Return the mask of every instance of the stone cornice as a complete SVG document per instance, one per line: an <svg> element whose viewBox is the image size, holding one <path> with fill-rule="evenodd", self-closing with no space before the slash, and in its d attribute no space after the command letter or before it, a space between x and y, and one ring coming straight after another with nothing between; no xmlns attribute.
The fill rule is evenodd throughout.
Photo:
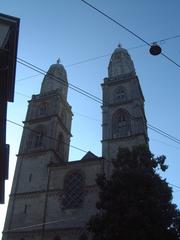
<svg viewBox="0 0 180 240"><path fill-rule="evenodd" d="M136 137L144 135L142 136L146 137L144 138L148 140L148 138L146 134L144 133L138 133L134 134L132 136L132 134L129 136L120 137L105 139L101 140L102 144L104 142L110 142L108 141L115 142L118 140L122 140L123 139L124 140L125 139L129 140L131 137L131 139L135 139Z"/></svg>
<svg viewBox="0 0 180 240"><path fill-rule="evenodd" d="M134 98L129 99L126 101L120 102L116 102L106 103L106 102L101 106L102 110L103 108L107 108L108 109L110 107L119 107L120 109L121 106L125 106L129 104L132 104L133 102L137 103L135 102L140 100L139 99L138 97L134 97Z"/></svg>
<svg viewBox="0 0 180 240"><path fill-rule="evenodd" d="M102 87L107 86L117 85L119 83L123 83L128 82L134 79L137 79L137 76L135 75L131 76L129 76L125 77L127 76L120 78L122 77L116 77L118 78L114 79L105 78L103 83L101 85Z"/></svg>
<svg viewBox="0 0 180 240"><path fill-rule="evenodd" d="M24 127L26 128L27 126L26 126L28 123L28 126L34 124L39 123L45 122L51 120L53 118L57 118L59 122L60 122L62 126L64 131L71 137L72 137L72 135L65 125L61 119L58 114L51 114L53 115L41 116L43 117L38 117L31 119L23 121L23 122L25 125Z"/></svg>
<svg viewBox="0 0 180 240"><path fill-rule="evenodd" d="M94 158L85 160L80 160L68 162L60 163L51 163L47 166L50 168L67 168L68 166L77 165L86 165L87 167L87 163L89 165L95 165L100 163L103 159L103 157L96 157L98 158Z"/></svg>
<svg viewBox="0 0 180 240"><path fill-rule="evenodd" d="M12 198L31 198L36 197L40 195L45 194L47 193L49 197L50 196L58 195L62 196L63 192L63 189L49 189L48 191L44 190L38 191L26 192L22 192L8 195ZM86 186L84 188L86 195L89 192L93 192L98 190L98 188L96 184L92 185Z"/></svg>
<svg viewBox="0 0 180 240"><path fill-rule="evenodd" d="M123 102L117 103L119 102L106 103L108 104L104 103L101 107L103 110L103 108L112 107L119 107L120 109L121 106L125 106L132 103L136 100L137 100L137 98L133 98L135 99L131 99Z"/></svg>
<svg viewBox="0 0 180 240"><path fill-rule="evenodd" d="M52 97L56 97L60 98L61 102L65 105L67 105L68 108L71 109L71 107L67 101L64 97L62 97L61 93L57 90L53 90L51 91L50 91L46 93L42 94L32 95L32 99L27 102L31 102L37 101L41 102L43 98L44 99L47 99Z"/></svg>
<svg viewBox="0 0 180 240"><path fill-rule="evenodd" d="M39 227L39 229L35 228L37 229L32 228L34 229L28 231L26 230L22 231L18 231L18 229L17 227L17 231L12 229L13 230L6 230L2 232L3 234L18 235L31 235L33 236L35 234L41 234L42 230L42 227ZM44 232L47 233L53 233L51 232L56 233L56 232L59 233L66 233L66 232L70 233L70 232L72 233L77 232L75 233L79 232L78 233L82 231L83 229L84 231L84 227L70 227L72 228L68 227L70 228L56 228L46 229L45 227Z"/></svg>
<svg viewBox="0 0 180 240"><path fill-rule="evenodd" d="M49 152L52 152L56 157L57 158L58 158L62 165L62 162L55 150L51 148L47 149L46 149L42 147L38 147L40 148L35 148L28 152L20 152L15 156L20 157L33 157L31 156L35 157L33 156L43 155Z"/></svg>

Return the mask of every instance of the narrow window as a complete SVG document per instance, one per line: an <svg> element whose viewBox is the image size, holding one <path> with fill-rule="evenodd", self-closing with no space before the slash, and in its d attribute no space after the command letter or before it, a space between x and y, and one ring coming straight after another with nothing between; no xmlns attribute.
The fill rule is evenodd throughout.
<svg viewBox="0 0 180 240"><path fill-rule="evenodd" d="M130 118L128 112L122 109L119 109L113 116L112 127L113 133L113 137L122 137L129 136L130 132L130 127L131 129L130 122Z"/></svg>
<svg viewBox="0 0 180 240"><path fill-rule="evenodd" d="M121 128L126 126L127 124L126 120L124 115L123 114L119 116L118 123L118 128L120 131Z"/></svg>
<svg viewBox="0 0 180 240"><path fill-rule="evenodd" d="M59 155L60 155L63 160L64 157L65 147L65 143L63 134L61 132L58 137L57 146L57 151Z"/></svg>
<svg viewBox="0 0 180 240"><path fill-rule="evenodd" d="M24 210L24 214L28 213L27 212L27 205L25 203Z"/></svg>
<svg viewBox="0 0 180 240"><path fill-rule="evenodd" d="M43 115L46 114L47 110L47 103L44 103L40 104L38 111L39 109L39 115Z"/></svg>
<svg viewBox="0 0 180 240"><path fill-rule="evenodd" d="M43 136L42 131L41 133L37 133L35 136L35 140L34 147L36 148L37 147L41 147L42 145Z"/></svg>
<svg viewBox="0 0 180 240"><path fill-rule="evenodd" d="M30 174L29 177L29 182L33 181L32 180L32 174Z"/></svg>
<svg viewBox="0 0 180 240"><path fill-rule="evenodd" d="M61 117L62 121L64 124L65 125L66 125L66 121L67 117L66 116L65 109L63 109L61 113Z"/></svg>
<svg viewBox="0 0 180 240"><path fill-rule="evenodd" d="M45 144L44 140L45 130L44 126L40 126L34 129L32 129L32 132L30 132L27 143L27 148L30 149L38 148L43 146L43 148Z"/></svg>

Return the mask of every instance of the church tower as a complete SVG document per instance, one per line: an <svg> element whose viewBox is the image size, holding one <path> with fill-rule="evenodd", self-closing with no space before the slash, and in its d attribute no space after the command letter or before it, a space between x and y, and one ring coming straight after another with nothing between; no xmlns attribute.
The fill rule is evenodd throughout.
<svg viewBox="0 0 180 240"><path fill-rule="evenodd" d="M111 159L116 157L119 147L128 147L130 148L135 145L144 144L148 144L147 130L146 119L144 111L144 99L139 82L138 78L136 74L133 62L127 50L118 45L111 56L108 68L108 77L104 79L102 86L103 94L103 101L102 110L103 114L102 131L102 155L107 160L111 161Z"/></svg>
<svg viewBox="0 0 180 240"><path fill-rule="evenodd" d="M102 86L103 94L103 100L102 111L103 115L102 132L102 157L97 156L91 152L87 152L81 159L74 161L68 161L69 147L71 135L71 127L72 115L71 108L67 101L68 84L66 71L63 65L59 63L51 65L44 79L41 87L40 94L32 96L29 104L20 146L16 167L3 234L3 240L28 240L32 239L39 240L79 240L82 235L87 233L87 223L91 216L96 214L96 203L98 199L98 188L96 182L97 174L104 172L108 175L111 170L111 160L116 157L119 147L131 147L141 144L148 144L147 129L146 120L144 110L144 99L138 79L136 75L134 65L126 49L118 46L113 53L110 59L108 70L108 77L104 79Z"/></svg>
<svg viewBox="0 0 180 240"><path fill-rule="evenodd" d="M16 167L9 203L4 230L3 239L24 239L22 233L30 230L33 231L33 227L44 221L44 212L46 208L46 189L48 182L48 165L53 163L64 164L68 161L70 139L71 135L71 127L72 115L71 108L67 101L68 84L66 71L63 65L58 60L56 64L51 65L43 80L41 88L40 94L31 96L33 97L29 102L29 104L23 131ZM26 229L26 226L32 226L32 229ZM16 235L13 235L13 229L16 229ZM21 230L22 222L24 228Z"/></svg>

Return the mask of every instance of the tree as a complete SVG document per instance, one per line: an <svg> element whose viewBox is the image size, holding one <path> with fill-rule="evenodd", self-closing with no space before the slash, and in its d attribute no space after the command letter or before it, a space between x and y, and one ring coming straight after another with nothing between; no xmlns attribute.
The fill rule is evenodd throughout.
<svg viewBox="0 0 180 240"><path fill-rule="evenodd" d="M172 188L168 186L166 179L162 179L156 170L166 171L168 165L165 165L165 156L156 157L149 151L148 147L143 145L135 147L130 151L129 149L120 149L117 158L113 163L114 168L111 177L107 179L105 175L99 175L97 178L97 184L99 188L99 200L96 205L98 210L96 215L91 218L88 224L88 228L92 236L93 240L175 240L180 239L180 213L175 204L172 203Z"/></svg>

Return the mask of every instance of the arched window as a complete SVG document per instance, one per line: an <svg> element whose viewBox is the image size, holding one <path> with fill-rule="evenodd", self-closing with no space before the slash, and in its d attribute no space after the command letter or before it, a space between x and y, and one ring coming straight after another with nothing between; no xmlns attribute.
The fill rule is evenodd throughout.
<svg viewBox="0 0 180 240"><path fill-rule="evenodd" d="M47 111L47 103L42 103L39 105L38 114L39 115L45 115Z"/></svg>
<svg viewBox="0 0 180 240"><path fill-rule="evenodd" d="M136 104L133 108L133 111L134 117L138 117L142 116L141 111L141 109L140 105Z"/></svg>
<svg viewBox="0 0 180 240"><path fill-rule="evenodd" d="M64 137L62 133L59 133L58 138L57 144L57 148L56 149L58 153L61 157L63 159L64 158L65 148L65 142Z"/></svg>
<svg viewBox="0 0 180 240"><path fill-rule="evenodd" d="M66 125L66 121L67 117L66 116L65 109L62 109L61 116L62 121L64 124L65 125Z"/></svg>
<svg viewBox="0 0 180 240"><path fill-rule="evenodd" d="M38 126L37 128L33 129L30 133L28 140L27 147L31 149L32 148L39 148L44 146L44 142L45 130L43 126Z"/></svg>
<svg viewBox="0 0 180 240"><path fill-rule="evenodd" d="M29 176L29 182L33 181L32 180L32 172Z"/></svg>
<svg viewBox="0 0 180 240"><path fill-rule="evenodd" d="M27 204L25 204L24 207L24 214L28 213L27 212Z"/></svg>
<svg viewBox="0 0 180 240"><path fill-rule="evenodd" d="M84 198L84 179L81 173L77 172L72 172L66 176L64 184L64 192L62 204L64 209L70 209L83 207L82 206Z"/></svg>
<svg viewBox="0 0 180 240"><path fill-rule="evenodd" d="M127 99L126 89L123 87L119 87L117 88L116 88L113 95L114 99L114 102L121 103L121 102L125 102Z"/></svg>
<svg viewBox="0 0 180 240"><path fill-rule="evenodd" d="M122 137L129 136L130 134L131 127L130 124L130 118L129 114L126 110L122 109L119 109L118 111L114 113L112 121L112 127L113 137Z"/></svg>
<svg viewBox="0 0 180 240"><path fill-rule="evenodd" d="M34 147L37 148L42 146L43 140L43 133L41 132L37 132L39 133L35 133L34 138Z"/></svg>

